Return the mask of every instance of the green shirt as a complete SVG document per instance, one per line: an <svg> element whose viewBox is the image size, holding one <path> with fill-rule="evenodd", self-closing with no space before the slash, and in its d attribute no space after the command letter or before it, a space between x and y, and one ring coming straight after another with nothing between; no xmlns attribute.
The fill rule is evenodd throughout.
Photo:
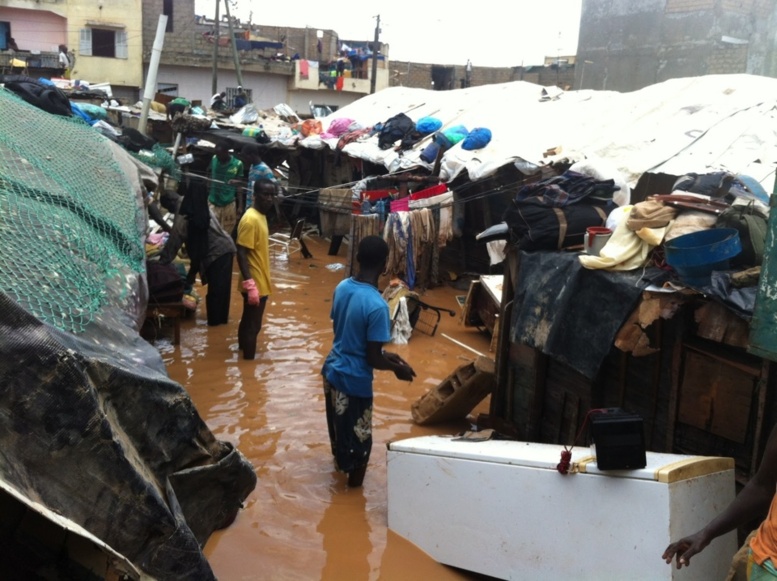
<svg viewBox="0 0 777 581"><path fill-rule="evenodd" d="M236 192L236 187L228 184L229 181L243 176L244 171L242 162L233 156L225 163L220 162L215 154L211 163L211 178L213 181L210 186L209 201L215 206L220 207L226 206L235 202Z"/></svg>

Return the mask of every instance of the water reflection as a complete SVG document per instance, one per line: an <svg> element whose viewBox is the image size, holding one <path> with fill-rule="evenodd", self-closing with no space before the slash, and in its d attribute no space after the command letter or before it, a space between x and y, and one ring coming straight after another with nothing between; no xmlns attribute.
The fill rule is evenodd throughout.
<svg viewBox="0 0 777 581"><path fill-rule="evenodd" d="M323 537L323 547L327 558L319 576L322 581L340 581L346 577L352 579L372 579L369 556L373 549L370 539L371 527L366 515L367 502L361 489L351 489L334 495L316 529ZM347 531L349 541L348 559L344 562L341 554L343 533Z"/></svg>
<svg viewBox="0 0 777 581"><path fill-rule="evenodd" d="M268 305L255 361L240 360L236 344L237 326L242 308L240 295L234 292L229 324L212 328L205 324L204 303L195 318L183 321L181 346L173 346L166 338L157 342L172 378L186 386L201 416L218 438L232 442L254 464L259 482L232 526L213 535L204 550L218 578L228 581L264 579L303 580L319 578L358 581L381 579L465 579L469 577L439 564L387 529L386 468L385 444L389 441L434 433L455 433L469 426L465 420L448 425L425 427L412 424L409 406L428 389L435 386L462 362L471 360L471 354L441 337L443 332L483 352L488 352L488 337L458 327L455 320L445 316L435 337L414 333L409 345L388 347L412 363L419 375L413 383L397 382L390 373L376 372L375 390L374 445L363 488L348 490L343 475L335 473L328 440L320 372L321 363L331 345L332 330L329 318L332 291L343 275L325 267L343 259L326 255L328 243L314 240L309 245L315 258L308 261L295 254L290 261L273 262L275 290ZM455 308L455 289L436 289L428 302Z"/></svg>

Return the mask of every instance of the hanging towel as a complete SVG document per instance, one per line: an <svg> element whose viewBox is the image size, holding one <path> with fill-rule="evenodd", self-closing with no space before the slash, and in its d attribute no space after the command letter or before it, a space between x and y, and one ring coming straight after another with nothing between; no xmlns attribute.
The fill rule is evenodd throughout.
<svg viewBox="0 0 777 581"><path fill-rule="evenodd" d="M353 195L350 188L328 188L320 190L319 197L320 218L322 233L322 237L343 236L349 234L351 222Z"/></svg>
<svg viewBox="0 0 777 581"><path fill-rule="evenodd" d="M309 62L303 59L299 61L299 65L300 79L309 79Z"/></svg>
<svg viewBox="0 0 777 581"><path fill-rule="evenodd" d="M439 208L439 212L440 218L437 243L440 248L444 247L453 237L453 218L454 196L452 191L448 192L431 197L419 199L411 199L409 206L411 210L423 208Z"/></svg>

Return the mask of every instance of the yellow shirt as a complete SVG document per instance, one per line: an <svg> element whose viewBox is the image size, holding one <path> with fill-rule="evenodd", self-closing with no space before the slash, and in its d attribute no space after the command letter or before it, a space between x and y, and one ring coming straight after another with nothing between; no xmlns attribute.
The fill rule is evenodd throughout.
<svg viewBox="0 0 777 581"><path fill-rule="evenodd" d="M237 238L237 245L246 248L250 273L257 286L260 296L268 296L272 290L270 277L269 240L269 231L265 214L264 215L252 207L245 212L238 225ZM242 293L242 275L239 280L239 289Z"/></svg>

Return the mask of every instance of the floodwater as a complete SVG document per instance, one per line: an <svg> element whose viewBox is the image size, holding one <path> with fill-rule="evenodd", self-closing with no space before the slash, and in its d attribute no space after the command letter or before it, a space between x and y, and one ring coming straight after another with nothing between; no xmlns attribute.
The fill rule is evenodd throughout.
<svg viewBox="0 0 777 581"><path fill-rule="evenodd" d="M332 291L345 274L326 267L335 264L346 265L347 245L341 246L339 256L327 256L328 242L314 237L306 241L314 257L308 260L299 255L273 257L274 294L269 298L255 361L242 361L237 350L237 329L242 307L241 295L233 291L229 325L210 328L204 322L204 289L197 289L203 298L195 317L183 321L180 347L161 336L156 341L172 378L186 387L203 419L218 438L232 443L254 464L259 482L233 524L211 536L204 551L218 578L224 581L264 579L281 580L457 580L477 578L474 574L440 564L387 527L386 444L392 441L430 434L456 434L471 427L468 420L427 427L417 426L411 419L410 406L427 390L435 387L458 366L475 358L476 354L446 338L443 333L488 356L490 337L475 329L460 326L457 296L467 292L447 286L431 290L422 297L425 302L457 311L456 317L443 313L435 336L422 333L417 325L408 345L387 345L413 365L418 377L411 383L399 382L390 372L376 371L374 389L373 449L363 488L347 488L345 476L334 471L327 433L320 369L333 337L329 316ZM488 399L472 411L471 418L488 411Z"/></svg>

